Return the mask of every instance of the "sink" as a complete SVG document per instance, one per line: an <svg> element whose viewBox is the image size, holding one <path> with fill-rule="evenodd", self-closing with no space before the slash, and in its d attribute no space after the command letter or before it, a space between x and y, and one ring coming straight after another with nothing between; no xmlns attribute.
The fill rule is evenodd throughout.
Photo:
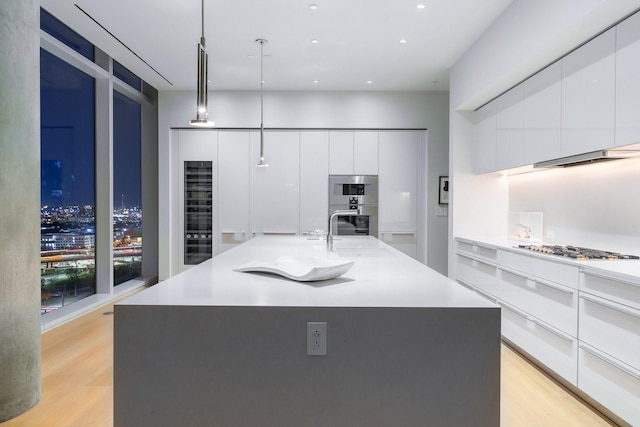
<svg viewBox="0 0 640 427"><path fill-rule="evenodd" d="M384 257L390 252L384 248L339 248L335 250L340 257Z"/></svg>

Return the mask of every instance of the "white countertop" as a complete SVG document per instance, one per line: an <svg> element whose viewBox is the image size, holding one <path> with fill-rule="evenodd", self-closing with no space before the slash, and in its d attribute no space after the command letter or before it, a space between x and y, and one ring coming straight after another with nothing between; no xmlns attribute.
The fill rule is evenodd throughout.
<svg viewBox="0 0 640 427"><path fill-rule="evenodd" d="M498 307L478 295L373 237L337 237L334 244L336 251L328 253L325 240L313 240L306 236L259 236L239 246L158 284L123 301L117 305L243 306L355 307L418 307L485 308ZM272 274L237 272L233 270L251 261L270 262L281 256L301 256L335 260L355 260L353 267L341 277L320 282L297 282Z"/></svg>
<svg viewBox="0 0 640 427"><path fill-rule="evenodd" d="M476 238L456 237L456 240L488 246L527 255L544 258L544 259L577 266L583 269L583 271L606 276L638 285L640 285L640 260L577 260L569 258L546 254L518 248L517 246L530 244L537 245L542 245L546 244L551 245L559 243L532 242L528 243L523 241L493 238ZM632 255L640 255L640 253L635 253Z"/></svg>

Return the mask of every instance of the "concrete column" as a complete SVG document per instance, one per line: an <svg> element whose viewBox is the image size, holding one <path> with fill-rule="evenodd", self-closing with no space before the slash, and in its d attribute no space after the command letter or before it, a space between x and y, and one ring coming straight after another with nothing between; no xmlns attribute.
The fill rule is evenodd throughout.
<svg viewBox="0 0 640 427"><path fill-rule="evenodd" d="M40 245L40 119L39 0L0 0L0 423L27 411L39 401L41 392L40 379Z"/></svg>

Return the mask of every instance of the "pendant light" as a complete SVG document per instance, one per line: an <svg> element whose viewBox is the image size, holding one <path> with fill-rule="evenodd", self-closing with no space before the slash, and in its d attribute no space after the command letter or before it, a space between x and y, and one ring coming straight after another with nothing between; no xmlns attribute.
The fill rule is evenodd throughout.
<svg viewBox="0 0 640 427"><path fill-rule="evenodd" d="M190 121L190 126L203 127L210 127L214 126L214 122L208 120L208 56L206 51L204 31L204 0L202 0L201 21L202 31L200 41L198 45L197 96L197 108L196 119Z"/></svg>
<svg viewBox="0 0 640 427"><path fill-rule="evenodd" d="M259 161L255 166L261 167L265 167L269 166L264 160L264 137L263 114L263 85L264 81L263 76L263 61L264 57L263 52L264 44L268 43L268 41L264 39L257 39L256 42L260 44L261 48L261 61L260 84L260 147L260 156Z"/></svg>

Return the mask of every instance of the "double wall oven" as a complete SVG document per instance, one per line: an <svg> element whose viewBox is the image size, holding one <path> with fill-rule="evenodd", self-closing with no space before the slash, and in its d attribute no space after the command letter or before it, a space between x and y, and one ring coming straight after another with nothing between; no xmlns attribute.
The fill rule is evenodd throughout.
<svg viewBox="0 0 640 427"><path fill-rule="evenodd" d="M333 229L336 235L371 235L377 238L378 230L378 176L374 175L329 175L329 214L337 210L344 210L357 211L356 215L337 215L334 219Z"/></svg>

